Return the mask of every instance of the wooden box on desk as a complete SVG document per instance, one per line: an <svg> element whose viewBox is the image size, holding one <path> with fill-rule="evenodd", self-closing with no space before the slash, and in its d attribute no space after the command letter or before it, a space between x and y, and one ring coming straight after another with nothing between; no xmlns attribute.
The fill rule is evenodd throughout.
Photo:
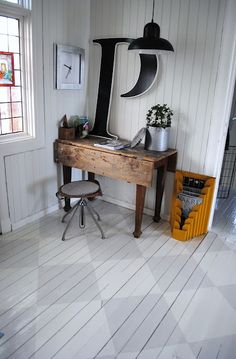
<svg viewBox="0 0 236 359"><path fill-rule="evenodd" d="M66 140L71 140L75 139L75 128L71 128L59 127L59 131L58 135L59 139Z"/></svg>

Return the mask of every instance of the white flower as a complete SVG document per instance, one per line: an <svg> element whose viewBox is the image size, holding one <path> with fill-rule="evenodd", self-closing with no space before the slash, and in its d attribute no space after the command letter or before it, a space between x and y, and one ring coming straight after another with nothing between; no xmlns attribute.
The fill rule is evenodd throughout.
<svg viewBox="0 0 236 359"><path fill-rule="evenodd" d="M166 104L162 105L158 104L149 109L149 110L146 117L148 126L163 127L163 128L170 127L171 125L171 118L173 114L173 112Z"/></svg>

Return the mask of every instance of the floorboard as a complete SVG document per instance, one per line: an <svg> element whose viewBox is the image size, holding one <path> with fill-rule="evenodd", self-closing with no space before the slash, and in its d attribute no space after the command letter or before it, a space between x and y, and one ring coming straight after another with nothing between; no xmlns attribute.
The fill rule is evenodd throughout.
<svg viewBox="0 0 236 359"><path fill-rule="evenodd" d="M0 358L45 358L108 359L114 358L125 359L140 358L144 359L159 358L205 359L235 358L236 346L236 280L232 274L236 272L235 233L236 198L233 194L229 201L218 201L212 231L205 235L184 243L171 238L169 224L164 221L153 223L150 216L144 216L141 239L134 239L132 235L134 219L134 212L102 201L93 202L101 216L106 239L102 240L96 227L88 216L85 230L79 229L75 218L68 234L68 240L62 242L61 237L65 224L61 223L62 211L58 211L42 219L6 235L1 236L0 245L0 330L5 334L0 340Z"/></svg>

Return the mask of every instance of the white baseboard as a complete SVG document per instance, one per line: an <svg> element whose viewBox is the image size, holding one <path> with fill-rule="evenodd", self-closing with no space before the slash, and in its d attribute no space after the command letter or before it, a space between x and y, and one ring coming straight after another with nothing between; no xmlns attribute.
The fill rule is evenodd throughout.
<svg viewBox="0 0 236 359"><path fill-rule="evenodd" d="M101 199L102 200L106 202L120 206L126 208L133 210L135 210L135 205L133 204L118 200L118 199L113 198L106 195L103 195ZM146 208L144 208L144 213L152 216L154 215L154 211Z"/></svg>
<svg viewBox="0 0 236 359"><path fill-rule="evenodd" d="M118 200L119 199L115 199L106 195L103 195L101 199L102 200L109 203L115 204L119 206L133 210L135 210L135 205L133 204ZM148 208L144 208L143 214L144 213L148 215L153 216L155 211ZM170 219L170 215L164 214L161 215L163 219L169 221Z"/></svg>
<svg viewBox="0 0 236 359"><path fill-rule="evenodd" d="M10 223L10 218L6 218L6 219L1 220L1 226L0 224L1 233L4 234L10 232L12 230L11 221Z"/></svg>
<svg viewBox="0 0 236 359"><path fill-rule="evenodd" d="M29 216L15 223L12 223L12 230L18 229L19 228L23 226L41 218L53 212L54 212L59 209L59 205L58 204L43 210L31 216Z"/></svg>
<svg viewBox="0 0 236 359"><path fill-rule="evenodd" d="M29 216L25 218L24 219L12 224L12 230L15 230L23 226L41 218L48 214L49 214L59 209L59 205L57 203L56 205L41 211L31 216ZM100 200L126 208L133 210L135 210L135 205L133 204L118 200L108 196L104 195L103 196ZM148 215L153 216L155 211L147 208L144 208L144 213ZM170 215L162 215L163 220L169 220ZM74 200L72 203L75 202ZM9 231L11 230L10 228ZM6 233L8 232L3 232Z"/></svg>

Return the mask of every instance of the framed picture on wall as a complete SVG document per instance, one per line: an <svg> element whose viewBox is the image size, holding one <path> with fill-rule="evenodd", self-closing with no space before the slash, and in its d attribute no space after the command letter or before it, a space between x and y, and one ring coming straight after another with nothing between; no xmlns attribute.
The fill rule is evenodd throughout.
<svg viewBox="0 0 236 359"><path fill-rule="evenodd" d="M13 53L9 52L4 52L0 51L0 86L13 86L15 85L14 74L14 60Z"/></svg>

